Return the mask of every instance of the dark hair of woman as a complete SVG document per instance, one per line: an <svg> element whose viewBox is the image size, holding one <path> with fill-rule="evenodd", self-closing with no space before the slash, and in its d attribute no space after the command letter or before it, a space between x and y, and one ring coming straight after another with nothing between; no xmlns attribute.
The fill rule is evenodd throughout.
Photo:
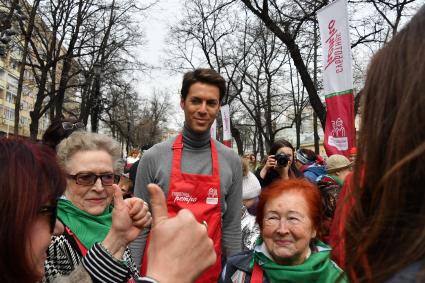
<svg viewBox="0 0 425 283"><path fill-rule="evenodd" d="M74 118L65 118L53 120L49 127L48 127L43 135L42 139L42 143L46 145L55 150L57 145L64 139L68 137L71 133L78 129L81 129L81 124L84 128L84 124L80 122ZM64 128L63 123L66 123L72 126L68 127Z"/></svg>
<svg viewBox="0 0 425 283"><path fill-rule="evenodd" d="M317 232L321 231L322 216L321 205L321 196L319 191L317 187L310 182L304 179L298 178L286 180L279 180L272 183L267 187L261 191L257 208L256 221L260 227L260 230L263 230L264 207L268 201L279 196L280 195L285 192L289 192L293 191L302 193L307 203L309 212L309 216Z"/></svg>
<svg viewBox="0 0 425 283"><path fill-rule="evenodd" d="M0 269L0 282L36 282L37 278L28 261L26 252L29 240L31 224L37 216L42 206L48 203L56 203L57 198L63 194L66 182L63 173L57 163L54 152L50 148L37 144L33 144L27 141L2 138L0 142L0 239L1 246Z"/></svg>
<svg viewBox="0 0 425 283"><path fill-rule="evenodd" d="M287 147L292 149L293 154L292 155L293 159L291 160L295 161L291 163L289 173L291 178L298 177L302 177L302 173L296 168L295 160L295 150L291 143L289 141L282 139L283 140L276 141L273 143L269 151L269 155L275 155L278 150L283 147Z"/></svg>
<svg viewBox="0 0 425 283"><path fill-rule="evenodd" d="M358 150L353 181L353 195L355 203L348 217L345 228L347 273L355 282L384 282L402 269L425 258L425 110L425 5L420 10L404 28L383 48L374 56L370 64L364 89L362 119ZM416 282L424 282L424 277Z"/></svg>

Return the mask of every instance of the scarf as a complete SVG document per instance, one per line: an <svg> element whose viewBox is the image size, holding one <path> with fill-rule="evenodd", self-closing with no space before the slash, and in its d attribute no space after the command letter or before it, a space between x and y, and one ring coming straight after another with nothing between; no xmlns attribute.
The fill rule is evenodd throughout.
<svg viewBox="0 0 425 283"><path fill-rule="evenodd" d="M313 282L322 283L335 282L339 282L343 283L348 282L345 276L343 276L343 271L332 262L329 257L331 249L326 245L319 241L316 241L316 245L313 250L311 255L300 265L287 266L278 264L272 260L257 248L264 241L260 238L257 242L257 246L254 250L253 259L250 264L250 268L253 268L254 262L255 262L264 270L271 282ZM340 281L336 280L341 277Z"/></svg>
<svg viewBox="0 0 425 283"><path fill-rule="evenodd" d="M108 206L101 215L92 215L74 206L69 200L59 199L58 204L58 217L75 235L86 248L89 249L94 245L94 243L103 241L110 229L112 224L112 206Z"/></svg>
<svg viewBox="0 0 425 283"><path fill-rule="evenodd" d="M337 176L335 175L328 175L329 177L335 181L338 185L342 187L344 182Z"/></svg>

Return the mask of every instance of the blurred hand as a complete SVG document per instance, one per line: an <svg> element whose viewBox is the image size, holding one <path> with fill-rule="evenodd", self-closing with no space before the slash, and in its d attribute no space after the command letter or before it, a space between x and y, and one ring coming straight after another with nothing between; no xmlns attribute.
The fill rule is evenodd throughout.
<svg viewBox="0 0 425 283"><path fill-rule="evenodd" d="M148 252L148 263L147 276L153 278L162 283L173 282L192 282L206 269L215 263L217 257L213 247L213 241L207 236L207 228L203 225L197 222L194 216L189 210L185 209L180 210L174 218L168 218L166 203L164 194L160 187L154 184L149 184L148 189L150 193L151 204L151 208L153 216L153 222L150 234L150 240Z"/></svg>

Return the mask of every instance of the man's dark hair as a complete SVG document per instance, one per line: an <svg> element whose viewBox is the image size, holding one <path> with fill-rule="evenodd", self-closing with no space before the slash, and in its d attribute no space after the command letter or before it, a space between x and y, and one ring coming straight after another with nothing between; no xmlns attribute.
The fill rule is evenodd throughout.
<svg viewBox="0 0 425 283"><path fill-rule="evenodd" d="M197 82L213 85L219 87L220 97L220 104L226 92L226 83L224 78L213 69L206 69L200 68L193 71L188 72L184 75L182 84L181 93L181 100L185 100L188 94L191 85Z"/></svg>

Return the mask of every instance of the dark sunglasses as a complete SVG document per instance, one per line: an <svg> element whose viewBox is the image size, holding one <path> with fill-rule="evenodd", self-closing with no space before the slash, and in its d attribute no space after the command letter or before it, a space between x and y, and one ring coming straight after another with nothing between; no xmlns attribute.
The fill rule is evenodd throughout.
<svg viewBox="0 0 425 283"><path fill-rule="evenodd" d="M83 129L85 126L83 122L78 122L74 123L70 122L62 122L62 128L65 130L71 130L75 128L76 129Z"/></svg>
<svg viewBox="0 0 425 283"><path fill-rule="evenodd" d="M39 211L40 214L50 214L50 220L49 224L51 229L51 233L53 233L56 224L57 212L57 205L56 203L53 205L46 205L41 207Z"/></svg>
<svg viewBox="0 0 425 283"><path fill-rule="evenodd" d="M103 186L110 186L114 184L117 184L120 180L120 176L113 173L107 173L98 175L93 173L87 172L89 173L78 173L74 175L72 175L68 174L67 176L74 179L78 185L91 186L95 184L98 178L100 178Z"/></svg>

